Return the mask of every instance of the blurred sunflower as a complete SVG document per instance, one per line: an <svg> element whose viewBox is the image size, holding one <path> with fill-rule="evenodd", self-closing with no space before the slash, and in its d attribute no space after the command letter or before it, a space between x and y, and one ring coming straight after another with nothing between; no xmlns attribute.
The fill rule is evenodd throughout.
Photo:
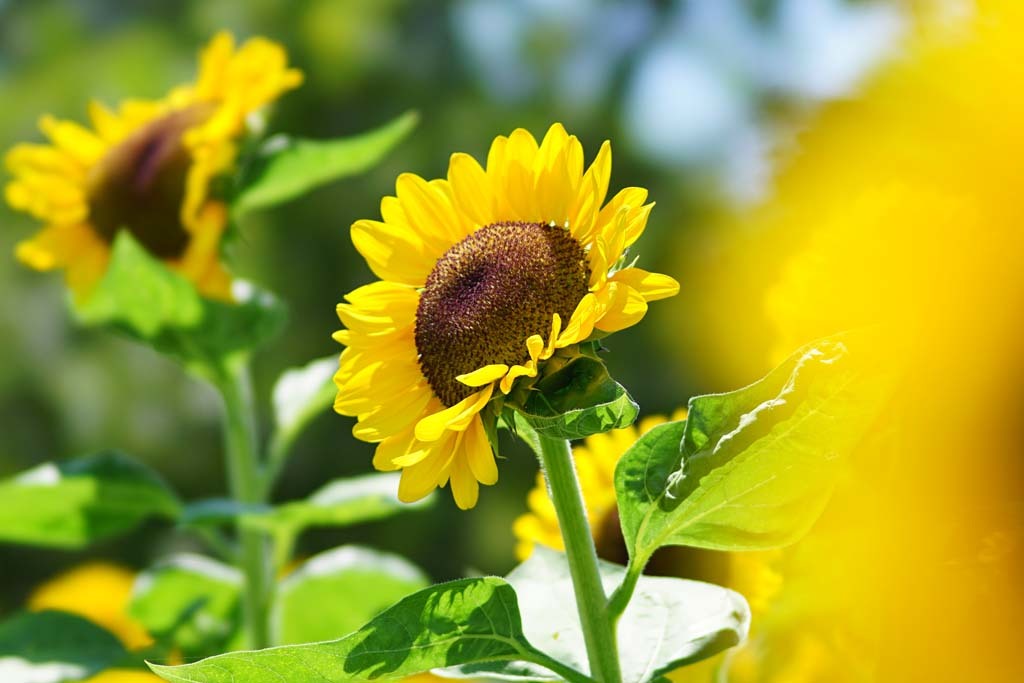
<svg viewBox="0 0 1024 683"><path fill-rule="evenodd" d="M193 282L204 296L229 299L230 278L219 259L222 236L228 223L227 209L210 185L232 167L249 116L301 82L301 72L288 68L284 48L263 38L252 38L236 49L232 36L222 31L200 53L197 82L177 87L161 100L125 100L115 112L94 101L88 109L93 129L46 115L39 123L50 144L20 144L9 150L4 162L14 178L5 188L8 205L44 221L47 227L15 248L18 259L36 270L66 269L66 281L77 298L85 298L106 270L112 244L119 230L126 230L148 251Z"/></svg>
<svg viewBox="0 0 1024 683"><path fill-rule="evenodd" d="M40 585L29 598L27 606L31 611L57 610L76 614L104 628L119 638L127 649L136 650L149 646L154 641L142 626L128 615L128 607L135 578L135 574L129 570L112 564L100 562L90 562L76 567ZM161 680L147 671L122 669L107 670L89 679L84 683L154 683Z"/></svg>
<svg viewBox="0 0 1024 683"><path fill-rule="evenodd" d="M450 481L457 506L465 510L476 505L480 483L492 485L499 477L482 412L492 399L510 392L517 378L535 378L544 361L592 336L625 329L643 318L649 301L675 295L679 286L672 278L623 265L625 252L643 232L651 209L645 189L627 187L605 204L611 169L610 143L605 142L586 172L580 142L555 123L540 144L523 128L493 140L485 169L467 154L453 154L446 179L425 180L411 173L398 176L395 197L385 197L380 205L383 221L359 220L352 227L352 241L380 281L355 289L336 310L345 327L334 338L347 347L341 354L335 410L359 419L352 433L361 440L378 443L373 465L380 470L402 470L398 496L405 501L417 500Z"/></svg>

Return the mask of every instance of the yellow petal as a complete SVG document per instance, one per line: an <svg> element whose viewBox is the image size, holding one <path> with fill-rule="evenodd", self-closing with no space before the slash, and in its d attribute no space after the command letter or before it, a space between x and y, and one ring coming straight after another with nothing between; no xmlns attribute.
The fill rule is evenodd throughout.
<svg viewBox="0 0 1024 683"><path fill-rule="evenodd" d="M469 216L479 228L495 221L492 203L491 185L485 172L473 157L462 153L455 153L449 161L448 180L453 192L459 210Z"/></svg>
<svg viewBox="0 0 1024 683"><path fill-rule="evenodd" d="M364 258L372 271L382 279L418 287L423 285L436 262L437 258L440 254L429 248L420 236L410 229L381 222L363 219L353 224L351 230L351 238L354 246Z"/></svg>
<svg viewBox="0 0 1024 683"><path fill-rule="evenodd" d="M464 431L470 422L483 408L492 395L493 385L487 385L480 391L473 394L452 406L421 419L416 426L416 436L420 441L430 442L439 439L447 430L458 431Z"/></svg>
<svg viewBox="0 0 1024 683"><path fill-rule="evenodd" d="M61 121L51 116L47 115L42 117L39 124L40 128L53 142L60 149L71 156L84 166L89 167L99 161L107 149L107 145L95 134L77 123L66 121Z"/></svg>
<svg viewBox="0 0 1024 683"><path fill-rule="evenodd" d="M631 267L616 272L609 280L622 283L637 291L647 302L667 298L677 294L680 287L676 280L667 275L649 272L639 268Z"/></svg>
<svg viewBox="0 0 1024 683"><path fill-rule="evenodd" d="M393 460L405 454L414 439L413 428L411 427L378 443L374 455L372 463L375 469L379 471L396 471L401 467Z"/></svg>
<svg viewBox="0 0 1024 683"><path fill-rule="evenodd" d="M426 385L416 385L406 392L393 397L385 404L372 413L359 416L359 420L352 430L353 435L358 439L369 442L378 442L403 431L411 425L423 411L433 397L432 393Z"/></svg>
<svg viewBox="0 0 1024 683"><path fill-rule="evenodd" d="M472 472L466 458L457 456L453 461L450 478L452 494L457 506L463 510L471 509L477 504L479 492L479 484Z"/></svg>
<svg viewBox="0 0 1024 683"><path fill-rule="evenodd" d="M498 471L492 448L487 436L482 420L476 418L467 429L464 436L462 446L463 453L476 480L485 485L494 485L498 479Z"/></svg>
<svg viewBox="0 0 1024 683"><path fill-rule="evenodd" d="M597 298L593 293L589 293L580 300L568 324L559 336L557 347L562 348L585 340L592 332L596 318L599 312Z"/></svg>
<svg viewBox="0 0 1024 683"><path fill-rule="evenodd" d="M440 191L422 178L412 173L402 173L396 181L396 192L410 225L423 242L428 244L435 260L450 247L465 236L461 227L461 222L446 192Z"/></svg>
<svg viewBox="0 0 1024 683"><path fill-rule="evenodd" d="M615 282L609 282L601 294L603 313L594 326L605 332L615 332L634 325L642 319L649 307L641 294L627 285Z"/></svg>
<svg viewBox="0 0 1024 683"><path fill-rule="evenodd" d="M473 372L457 376L456 379L463 384L472 387L479 387L492 382L504 376L508 370L508 366L504 364L491 364L483 367Z"/></svg>

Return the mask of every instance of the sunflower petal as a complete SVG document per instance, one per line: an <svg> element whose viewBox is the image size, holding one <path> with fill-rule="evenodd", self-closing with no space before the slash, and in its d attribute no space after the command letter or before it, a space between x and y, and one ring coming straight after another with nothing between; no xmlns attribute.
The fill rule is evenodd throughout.
<svg viewBox="0 0 1024 683"><path fill-rule="evenodd" d="M473 394L452 406L420 419L416 426L416 436L419 440L427 442L435 441L443 435L445 431L464 431L472 419L483 409L493 392L493 386L487 385L480 391Z"/></svg>
<svg viewBox="0 0 1024 683"><path fill-rule="evenodd" d="M663 299L676 295L679 291L679 282L667 275L650 272L639 268L631 267L616 272L609 280L624 284L635 290L648 302Z"/></svg>

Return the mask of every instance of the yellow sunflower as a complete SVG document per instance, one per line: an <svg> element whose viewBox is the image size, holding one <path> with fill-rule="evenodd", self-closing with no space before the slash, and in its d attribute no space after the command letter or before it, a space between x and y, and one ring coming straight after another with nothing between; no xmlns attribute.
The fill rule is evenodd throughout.
<svg viewBox="0 0 1024 683"><path fill-rule="evenodd" d="M429 180L403 173L396 181L396 196L381 200L382 221L359 220L352 227L352 241L380 281L353 290L337 310L344 327L334 338L347 347L341 354L335 410L359 419L352 433L361 440L377 443L374 465L379 470L402 470L398 497L411 502L450 482L457 506L465 510L476 505L479 483L494 484L499 476L481 413L493 398L509 393L518 378L536 378L540 365L557 351L585 341L596 333L611 333L633 325L644 316L649 301L675 295L679 286L671 277L621 265L626 250L642 234L652 207L643 188L624 188L605 205L611 166L610 144L606 141L586 172L580 142L555 123L540 144L523 128L493 140L484 169L471 155L453 154L446 179Z"/></svg>
<svg viewBox="0 0 1024 683"><path fill-rule="evenodd" d="M229 299L230 278L219 259L221 239L227 225L226 206L211 191L211 182L231 168L249 116L301 82L302 73L288 67L284 48L263 38L252 38L236 49L232 36L222 31L201 52L197 81L173 89L163 100L125 100L116 111L92 101L89 110L92 128L44 115L39 126L51 144L19 144L9 151L4 162L14 178L6 187L6 200L12 208L31 214L47 224L37 235L17 245L16 256L35 270L65 269L68 284L78 299L85 298L107 269L111 245L117 233L124 228L155 256L192 281L205 296Z"/></svg>
<svg viewBox="0 0 1024 683"><path fill-rule="evenodd" d="M76 567L59 575L38 587L29 598L27 608L34 611L57 610L72 613L87 619L111 632L120 639L126 648L136 650L149 646L154 641L142 626L128 615L128 607L135 578L134 572L119 566L102 562L91 562ZM161 680L146 670L111 669L88 679L85 683L153 683Z"/></svg>

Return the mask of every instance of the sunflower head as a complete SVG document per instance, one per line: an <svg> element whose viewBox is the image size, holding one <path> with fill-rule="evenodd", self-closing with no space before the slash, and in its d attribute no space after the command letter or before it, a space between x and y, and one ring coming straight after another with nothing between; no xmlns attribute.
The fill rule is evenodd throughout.
<svg viewBox="0 0 1024 683"><path fill-rule="evenodd" d="M221 239L227 225L227 212L222 200L211 193L211 182L231 169L249 116L301 82L301 73L287 67L286 55L279 45L261 38L252 38L236 49L232 36L221 32L201 53L197 81L174 89L167 97L156 101L127 100L113 111L94 101L89 108L91 128L45 115L39 124L50 144L19 144L9 151L4 161L13 178L4 192L9 205L46 223L36 236L19 244L15 253L21 261L38 270L65 269L69 286L79 299L86 297L106 270L114 237L124 229L151 253L192 281L203 295L229 299L230 279L220 260Z"/></svg>
<svg viewBox="0 0 1024 683"><path fill-rule="evenodd" d="M647 302L676 294L679 285L670 277L622 265L625 253L644 230L651 207L642 188L625 188L606 203L611 167L610 145L605 141L590 167L585 169L581 143L555 123L540 143L522 128L493 141L484 167L467 154L453 154L446 178L428 181L408 173L398 177L395 195L381 201L382 220L358 220L352 227L353 243L380 280L351 292L337 310L344 327L334 338L348 347L341 353L336 411L357 417L355 437L378 444L373 464L380 470L402 470L399 497L414 501L450 482L456 502L463 510L476 504L479 484L494 484L498 473L483 416L497 413L484 408L536 379L556 351L577 346L594 335L618 331L637 323L647 311Z"/></svg>

